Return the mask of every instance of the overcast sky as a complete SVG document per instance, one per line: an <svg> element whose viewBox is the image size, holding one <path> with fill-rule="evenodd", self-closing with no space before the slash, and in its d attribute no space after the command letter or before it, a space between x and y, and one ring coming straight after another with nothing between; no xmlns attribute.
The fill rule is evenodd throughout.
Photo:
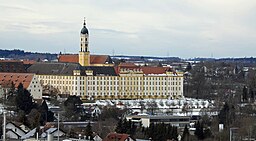
<svg viewBox="0 0 256 141"><path fill-rule="evenodd" d="M167 56L172 56L184 58L205 57L256 57L256 0L152 0L0 0L0 49L21 49L26 51L58 53L78 53L79 49L79 38L84 16L86 19L88 28L90 33L90 41L89 46L92 54L124 55Z"/></svg>

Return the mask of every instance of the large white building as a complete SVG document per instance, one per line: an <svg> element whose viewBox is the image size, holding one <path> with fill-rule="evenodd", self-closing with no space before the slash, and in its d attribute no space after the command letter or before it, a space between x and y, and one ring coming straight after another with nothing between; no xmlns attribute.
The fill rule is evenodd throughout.
<svg viewBox="0 0 256 141"><path fill-rule="evenodd" d="M84 21L84 24L80 34L80 47L79 54L67 55L59 55L59 62L55 63L37 63L32 65L28 70L29 72L36 73L37 77L43 85L49 85L58 89L59 93L63 94L78 95L85 99L122 99L155 98L169 98L171 99L183 97L183 73L173 71L170 67L153 67L129 65L122 63L118 65L114 65L110 57L106 55L91 55L89 49L89 33Z"/></svg>

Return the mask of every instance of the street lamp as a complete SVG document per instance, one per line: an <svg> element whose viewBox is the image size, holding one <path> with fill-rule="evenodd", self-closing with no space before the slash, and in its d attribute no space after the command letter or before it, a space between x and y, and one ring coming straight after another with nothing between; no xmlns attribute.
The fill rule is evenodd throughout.
<svg viewBox="0 0 256 141"><path fill-rule="evenodd" d="M58 114L58 130L57 141L59 141L59 111Z"/></svg>
<svg viewBox="0 0 256 141"><path fill-rule="evenodd" d="M3 112L3 117L4 118L3 121L4 119L3 123L4 121L3 126L3 141L7 140L6 139L6 111Z"/></svg>

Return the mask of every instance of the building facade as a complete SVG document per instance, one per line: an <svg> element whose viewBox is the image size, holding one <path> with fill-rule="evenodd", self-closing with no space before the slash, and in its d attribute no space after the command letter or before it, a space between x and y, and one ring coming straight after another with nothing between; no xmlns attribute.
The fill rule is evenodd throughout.
<svg viewBox="0 0 256 141"><path fill-rule="evenodd" d="M43 85L49 85L58 89L59 93L63 94L78 95L85 99L133 99L156 98L165 98L174 99L183 97L183 73L179 72L174 72L171 68L165 67L127 66L118 65L114 66L109 56L100 56L90 55L88 43L89 35L88 29L86 27L85 21L80 34L80 48L79 55L60 55L58 63L34 63L28 70L29 72L36 73L37 77Z"/></svg>
<svg viewBox="0 0 256 141"><path fill-rule="evenodd" d="M12 87L12 84L16 89L20 83L24 85L22 86L29 91L34 100L42 101L42 86L36 75L32 73L0 73L0 83L2 91L3 93L4 91L4 95L6 95L11 87Z"/></svg>

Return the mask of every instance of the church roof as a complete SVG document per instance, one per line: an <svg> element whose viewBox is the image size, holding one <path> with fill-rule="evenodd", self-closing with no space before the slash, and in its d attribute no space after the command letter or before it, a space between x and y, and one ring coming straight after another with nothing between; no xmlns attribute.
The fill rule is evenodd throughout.
<svg viewBox="0 0 256 141"><path fill-rule="evenodd" d="M86 75L85 72L87 70L91 70L93 71L93 75L100 76L98 75L109 76L116 76L116 74L114 68L115 67L99 66L86 66L84 67L77 63L66 63L56 62L54 63L36 63L32 65L28 68L28 72L35 73L41 75L73 75L73 71L76 70L80 70L81 74L82 75Z"/></svg>
<svg viewBox="0 0 256 141"><path fill-rule="evenodd" d="M90 55L90 64L105 64L107 62L111 64L112 64L112 62L111 58L107 55ZM79 58L78 54L67 54L63 55L60 55L58 59L59 62L74 63L79 63Z"/></svg>
<svg viewBox="0 0 256 141"><path fill-rule="evenodd" d="M52 63L47 63L39 62L30 66L27 70L27 71L31 73L35 73L41 75L73 75L73 70L74 70L80 67L81 66L77 63L60 63L56 62Z"/></svg>
<svg viewBox="0 0 256 141"><path fill-rule="evenodd" d="M60 55L58 59L59 62L65 62L74 63L78 63L79 62L79 58L78 54L66 54L64 55Z"/></svg>

